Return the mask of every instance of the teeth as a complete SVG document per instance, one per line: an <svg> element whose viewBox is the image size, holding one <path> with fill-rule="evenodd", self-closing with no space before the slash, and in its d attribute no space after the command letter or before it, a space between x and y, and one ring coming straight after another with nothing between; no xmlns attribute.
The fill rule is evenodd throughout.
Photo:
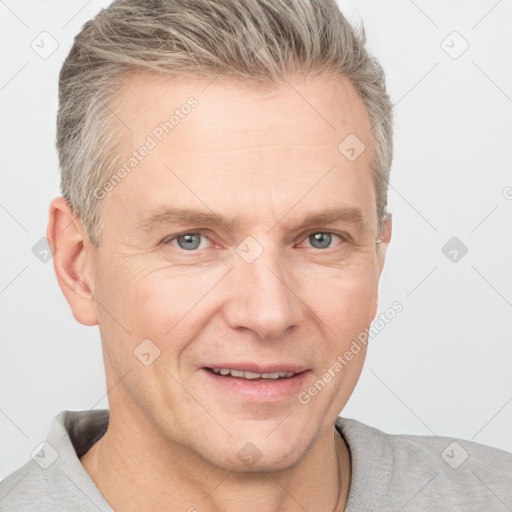
<svg viewBox="0 0 512 512"><path fill-rule="evenodd" d="M262 378L265 379L270 379L287 378L293 376L295 372L285 372L263 373L258 373L247 371L241 371L229 369L215 369L215 368L211 370L216 374L224 376L229 375L236 377L244 378L249 380Z"/></svg>
<svg viewBox="0 0 512 512"><path fill-rule="evenodd" d="M261 374L252 372L236 372L245 374L242 376L247 379L253 379L260 378L261 376ZM236 375L233 373L234 376L239 376L237 375Z"/></svg>

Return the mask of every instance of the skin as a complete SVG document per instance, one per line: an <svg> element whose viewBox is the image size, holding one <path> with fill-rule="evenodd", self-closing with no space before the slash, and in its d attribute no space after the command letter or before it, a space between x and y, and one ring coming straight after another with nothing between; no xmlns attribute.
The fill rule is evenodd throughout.
<svg viewBox="0 0 512 512"><path fill-rule="evenodd" d="M57 278L77 320L86 325L100 325L110 409L110 425L105 435L80 461L112 507L124 511L235 511L344 510L350 486L351 455L333 425L357 384L365 356L365 348L305 406L296 396L313 385L371 322L376 314L379 281L391 232L390 220L385 221L380 234L383 243L376 245L378 230L375 194L370 163L373 150L370 124L363 104L346 78L326 76L288 77L288 83L271 88L243 85L222 77L210 82L193 78L165 79L140 73L129 78L111 108L123 122L115 121L127 155L142 145L150 133L192 95L199 103L102 201L103 229L99 248L90 244L84 228L62 197L52 201L47 238L55 245L54 262ZM278 399L243 396L220 387L204 367L211 363L293 364L306 370L299 390ZM159 222L150 229L140 228L151 217L170 208L188 208L221 215L226 222L206 227L194 223ZM338 208L359 209L362 221L338 220L300 228L306 214ZM365 143L366 150L352 163L337 148L350 133ZM143 339L150 339L161 353L148 367L133 354ZM263 252L250 264L236 250L248 236L257 241ZM203 231L200 247L192 251L181 248L175 235ZM249 442L261 456L248 466L236 455ZM337 232L328 248L314 247L310 234Z"/></svg>

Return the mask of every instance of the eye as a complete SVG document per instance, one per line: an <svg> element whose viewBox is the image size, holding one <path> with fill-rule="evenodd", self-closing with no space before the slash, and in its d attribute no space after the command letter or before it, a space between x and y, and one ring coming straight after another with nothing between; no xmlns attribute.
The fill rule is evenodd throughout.
<svg viewBox="0 0 512 512"><path fill-rule="evenodd" d="M208 240L206 236L200 233L185 233L183 234L177 235L166 240L166 242L171 244L176 245L181 249L188 251L193 251L199 249L205 249L204 245Z"/></svg>
<svg viewBox="0 0 512 512"><path fill-rule="evenodd" d="M336 242L336 239L343 240L341 236L334 233L328 232L318 232L310 234L307 238L308 242L314 248L319 249L323 249L330 248L333 241Z"/></svg>

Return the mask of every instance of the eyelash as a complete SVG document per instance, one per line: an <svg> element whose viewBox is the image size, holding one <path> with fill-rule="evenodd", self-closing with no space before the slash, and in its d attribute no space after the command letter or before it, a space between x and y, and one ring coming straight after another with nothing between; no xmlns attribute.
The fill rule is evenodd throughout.
<svg viewBox="0 0 512 512"><path fill-rule="evenodd" d="M308 239L312 235L320 233L324 234L328 234L336 236L340 238L342 242L347 242L351 241L351 237L347 233L343 233L334 231L328 231L316 230L314 231L309 231L301 240L303 241ZM187 231L166 238L161 242L164 244L169 244L174 241L181 236L188 235L199 235L205 238L212 243L213 242L207 232L199 231ZM180 249L184 252L195 253L201 250L200 249L190 250L188 251L176 246L177 249ZM324 249L316 249L319 251L327 251L335 247L329 247ZM317 248L311 247L313 249Z"/></svg>

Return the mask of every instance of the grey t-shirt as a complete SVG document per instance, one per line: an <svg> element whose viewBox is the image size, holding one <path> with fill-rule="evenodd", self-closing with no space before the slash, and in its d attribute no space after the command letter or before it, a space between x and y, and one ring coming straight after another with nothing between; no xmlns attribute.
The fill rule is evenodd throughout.
<svg viewBox="0 0 512 512"><path fill-rule="evenodd" d="M472 442L441 437L398 435L390 435L355 420L339 417L335 425L348 444L352 460L352 476L346 512L380 512L467 511L506 512L512 510L512 454ZM46 440L30 461L0 482L0 512L64 511L85 512L113 511L78 460L105 432L108 425L108 410L91 411L63 411L55 418Z"/></svg>

